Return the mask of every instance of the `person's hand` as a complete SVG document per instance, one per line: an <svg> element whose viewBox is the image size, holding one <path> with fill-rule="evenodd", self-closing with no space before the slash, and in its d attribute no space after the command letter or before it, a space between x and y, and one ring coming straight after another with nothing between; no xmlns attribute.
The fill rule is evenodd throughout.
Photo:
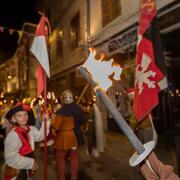
<svg viewBox="0 0 180 180"><path fill-rule="evenodd" d="M32 169L33 173L34 172L38 170L38 164L34 161Z"/></svg>
<svg viewBox="0 0 180 180"><path fill-rule="evenodd" d="M49 119L50 118L48 113L44 113L44 111L42 116L44 121L44 119Z"/></svg>
<svg viewBox="0 0 180 180"><path fill-rule="evenodd" d="M53 137L56 137L57 134L55 129L52 128L51 132L52 132Z"/></svg>
<svg viewBox="0 0 180 180"><path fill-rule="evenodd" d="M51 117L53 120L56 116L56 114L54 112Z"/></svg>

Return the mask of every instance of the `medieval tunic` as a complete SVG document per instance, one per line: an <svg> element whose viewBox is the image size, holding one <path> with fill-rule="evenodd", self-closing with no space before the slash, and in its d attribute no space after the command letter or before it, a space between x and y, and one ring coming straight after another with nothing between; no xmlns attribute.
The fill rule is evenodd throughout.
<svg viewBox="0 0 180 180"><path fill-rule="evenodd" d="M77 141L74 131L74 124L73 117L65 117L61 115L57 115L52 124L53 128L57 131L54 148L58 150L60 149L63 150L68 150L74 148L72 147L77 147L78 144Z"/></svg>
<svg viewBox="0 0 180 180"><path fill-rule="evenodd" d="M57 135L55 144L55 148L60 149L60 147L67 148L69 146L76 145L83 145L84 143L83 135L81 129L81 124L82 126L85 122L85 119L84 114L82 110L77 104L73 103L69 104L65 104L61 109L57 111L56 115L57 115L55 119L52 124L52 127L57 131ZM63 142L65 146L63 147L62 144ZM76 138L76 142L74 138L74 136ZM67 138L69 142L64 142L67 141ZM69 143L68 145L65 143Z"/></svg>
<svg viewBox="0 0 180 180"><path fill-rule="evenodd" d="M11 167L19 170L24 169L32 169L34 161L34 159L29 157L22 156L19 152L20 148L21 150L22 144L21 140L19 137L14 127L7 135L7 136L4 143L5 147L4 155L6 164ZM30 144L33 151L34 151L35 147L34 143L37 142L42 141L44 138L44 123L39 131L37 128L33 126L29 126L30 129L28 133L29 137ZM48 135L49 131L50 124L47 120L47 133Z"/></svg>

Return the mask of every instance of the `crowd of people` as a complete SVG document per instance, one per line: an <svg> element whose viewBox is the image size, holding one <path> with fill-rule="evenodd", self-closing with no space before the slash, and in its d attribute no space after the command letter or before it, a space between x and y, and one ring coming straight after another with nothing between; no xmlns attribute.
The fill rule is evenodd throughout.
<svg viewBox="0 0 180 180"><path fill-rule="evenodd" d="M7 104L7 103L1 106L1 126L2 132L0 136L2 139L1 151L4 151L4 163L2 171L3 172L4 180L22 180L30 179L38 169L38 163L35 159L35 146L37 141L40 147L44 147L44 118L47 122L47 146L52 146L55 152L56 169L58 179L65 180L66 162L69 159L71 168L70 167L71 180L77 180L79 167L79 152L78 150L81 145L87 144L87 155L97 156L104 151L106 144L101 113L95 101L89 104L83 103L78 105L75 101L73 94L70 90L66 90L62 94L60 98L47 98L46 111L43 98L31 99L29 98L20 102Z"/></svg>
<svg viewBox="0 0 180 180"><path fill-rule="evenodd" d="M46 146L51 146L55 152L56 169L58 180L65 180L66 165L66 161L70 161L70 168L71 180L78 180L79 160L79 146L86 144L87 148L87 155L97 157L103 152L104 152L107 146L104 130L102 113L96 101L96 96L94 96L91 103L87 103L77 104L73 94L70 90L65 90L59 98L51 97L47 99L46 106L43 98L31 99L26 99L21 102L16 103L4 104L1 108L1 127L0 132L1 144L0 146L4 152L4 160L5 162L2 171L4 176L4 180L22 180L30 179L38 169L38 163L35 159L35 142L39 142L38 147L44 147L44 120L47 120L47 141ZM143 143L152 139L152 133L150 120L148 119L139 124L132 112L132 114L128 122L131 127L137 134L140 139ZM133 96L133 90L126 93L131 107L132 106Z"/></svg>

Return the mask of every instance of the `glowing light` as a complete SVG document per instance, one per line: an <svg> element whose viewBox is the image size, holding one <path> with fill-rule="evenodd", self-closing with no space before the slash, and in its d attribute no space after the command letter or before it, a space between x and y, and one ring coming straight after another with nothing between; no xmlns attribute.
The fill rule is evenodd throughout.
<svg viewBox="0 0 180 180"><path fill-rule="evenodd" d="M12 79L12 75L11 77L9 74L8 79Z"/></svg>
<svg viewBox="0 0 180 180"><path fill-rule="evenodd" d="M42 104L40 100L38 103L41 107Z"/></svg>
<svg viewBox="0 0 180 180"><path fill-rule="evenodd" d="M36 100L36 98L33 98L30 104L30 107L33 108L34 103Z"/></svg>
<svg viewBox="0 0 180 180"><path fill-rule="evenodd" d="M52 100L55 100L56 98L54 92L51 93L52 97Z"/></svg>
<svg viewBox="0 0 180 180"><path fill-rule="evenodd" d="M32 99L30 98L32 97L26 97L28 98L23 98L22 102L26 104L30 104Z"/></svg>
<svg viewBox="0 0 180 180"><path fill-rule="evenodd" d="M64 33L63 30L59 30L59 37L62 38L63 38Z"/></svg>
<svg viewBox="0 0 180 180"><path fill-rule="evenodd" d="M179 94L179 89L176 89L176 94Z"/></svg>
<svg viewBox="0 0 180 180"><path fill-rule="evenodd" d="M58 103L58 99L56 97L55 102L56 103Z"/></svg>
<svg viewBox="0 0 180 180"><path fill-rule="evenodd" d="M51 35L49 38L49 43L52 43L54 39Z"/></svg>
<svg viewBox="0 0 180 180"><path fill-rule="evenodd" d="M96 96L94 94L92 98L93 102L96 102Z"/></svg>
<svg viewBox="0 0 180 180"><path fill-rule="evenodd" d="M42 104L46 103L45 102L44 98L42 98Z"/></svg>
<svg viewBox="0 0 180 180"><path fill-rule="evenodd" d="M106 91L111 85L112 87L112 80L108 78L111 76L113 79L114 80L120 80L120 76L122 71L122 69L119 65L114 63L112 58L108 61L103 61L103 56L105 55L102 55L100 60L95 59L96 51L92 49L90 49L90 53L88 58L86 61L82 66L90 73L93 79L100 87Z"/></svg>
<svg viewBox="0 0 180 180"><path fill-rule="evenodd" d="M47 97L47 99L51 99L51 92L48 92Z"/></svg>
<svg viewBox="0 0 180 180"><path fill-rule="evenodd" d="M75 36L75 32L71 31L70 34L73 38Z"/></svg>
<svg viewBox="0 0 180 180"><path fill-rule="evenodd" d="M43 105L45 101L43 100L45 99L43 99L39 101L39 105Z"/></svg>

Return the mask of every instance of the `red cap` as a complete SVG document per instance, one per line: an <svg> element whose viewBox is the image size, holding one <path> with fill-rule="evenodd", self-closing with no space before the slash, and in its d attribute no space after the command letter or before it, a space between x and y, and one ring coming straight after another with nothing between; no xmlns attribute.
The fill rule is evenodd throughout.
<svg viewBox="0 0 180 180"><path fill-rule="evenodd" d="M134 89L132 87L128 89L126 93L128 95L132 95L130 94L134 95Z"/></svg>

